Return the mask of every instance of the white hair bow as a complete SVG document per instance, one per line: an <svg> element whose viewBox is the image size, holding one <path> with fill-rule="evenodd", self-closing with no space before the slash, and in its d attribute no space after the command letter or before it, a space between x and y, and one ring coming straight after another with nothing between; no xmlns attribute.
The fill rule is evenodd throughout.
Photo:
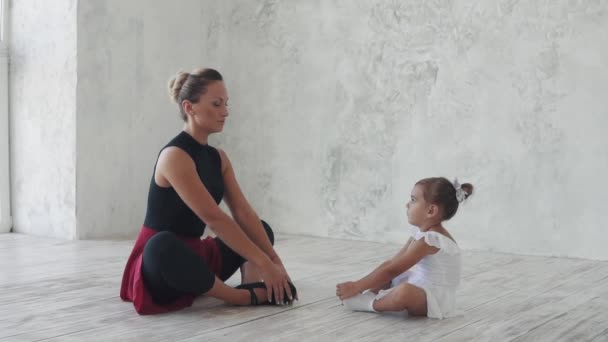
<svg viewBox="0 0 608 342"><path fill-rule="evenodd" d="M456 198L458 202L463 202L466 198L467 193L462 189L461 185L458 181L456 177L452 183L456 191Z"/></svg>

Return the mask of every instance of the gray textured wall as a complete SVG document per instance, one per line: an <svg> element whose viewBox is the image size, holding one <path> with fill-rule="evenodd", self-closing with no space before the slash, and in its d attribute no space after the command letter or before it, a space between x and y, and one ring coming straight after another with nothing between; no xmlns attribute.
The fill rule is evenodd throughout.
<svg viewBox="0 0 608 342"><path fill-rule="evenodd" d="M11 1L11 24L9 32L10 56L9 102L10 106L10 135L12 211L15 232L70 238L76 236L75 162L76 136L76 0L30 0L26 1Z"/></svg>
<svg viewBox="0 0 608 342"><path fill-rule="evenodd" d="M77 151L78 161L77 184L78 210L77 220L79 238L101 238L134 237L143 223L149 183L158 151L183 127L175 106L170 102L167 89L168 79L181 69L189 70L202 65L200 42L203 38L201 24L202 3L196 0L173 2L162 1L80 0L78 10L78 146Z"/></svg>
<svg viewBox="0 0 608 342"><path fill-rule="evenodd" d="M304 234L383 241L400 241L406 236L404 206L414 181L427 176L444 175L475 183L478 194L447 225L464 248L608 259L608 251L602 247L608 236L602 225L608 217L604 208L608 201L608 153L604 132L608 125L608 43L608 1L491 1L244 1L210 2L203 19L205 64L219 66L226 75L232 98L232 114L219 141L233 159L240 181L258 210L280 230Z"/></svg>
<svg viewBox="0 0 608 342"><path fill-rule="evenodd" d="M185 1L174 4L158 1L78 1L77 171L76 188L79 238L133 236L142 222L148 184L157 150L182 127L166 95L165 82L175 71L200 66L216 67L224 74L231 98L231 114L224 133L211 140L229 153L243 189L255 208L279 231L333 237L398 242L406 236L404 206L413 183L424 176L444 175L475 183L478 193L447 225L463 248L608 259L603 243L608 235L601 225L608 217L604 208L608 200L608 156L603 132L608 125L608 98L604 94L608 84L608 1L500 1L472 3L468 1ZM24 182L35 161L17 162L14 169L22 170L14 185L19 188L43 186ZM17 195L16 206L38 203L31 196ZM22 107L44 107L16 97ZM33 214L40 219L53 210ZM25 132L17 141L30 141ZM28 147L12 147L20 153Z"/></svg>

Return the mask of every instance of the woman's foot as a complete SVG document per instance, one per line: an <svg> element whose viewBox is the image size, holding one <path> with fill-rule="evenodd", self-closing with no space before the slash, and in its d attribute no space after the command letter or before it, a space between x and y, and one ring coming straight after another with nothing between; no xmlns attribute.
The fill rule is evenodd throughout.
<svg viewBox="0 0 608 342"><path fill-rule="evenodd" d="M235 305L244 306L251 305L252 301L251 293L248 288L245 287L239 288L240 286L236 288L229 286L216 277L216 279L212 289L205 294L212 297L217 298L231 305ZM265 286L261 286L258 288L253 288L252 290L256 298L258 298L264 302L267 302L267 295Z"/></svg>
<svg viewBox="0 0 608 342"><path fill-rule="evenodd" d="M253 290L256 298L257 298L257 303L260 304L267 302L267 290L264 288L255 288L251 290ZM244 306L252 305L256 305L252 302L250 290L242 289L244 290L239 290L244 294L244 298L246 298L246 300L240 305L246 305Z"/></svg>
<svg viewBox="0 0 608 342"><path fill-rule="evenodd" d="M242 290L248 290L250 297L250 305L272 304L270 305L279 304L281 305L286 304L291 304L291 301L288 300L286 290L284 294L286 302L281 303L275 303L274 298L269 301L268 298L268 294L264 282L256 282L252 283L241 284L235 288L237 289ZM289 283L291 293L297 296L297 290L293 284Z"/></svg>
<svg viewBox="0 0 608 342"><path fill-rule="evenodd" d="M259 269L252 263L247 261L246 262L242 264L240 268L241 276L241 283L244 284L263 281L262 280Z"/></svg>

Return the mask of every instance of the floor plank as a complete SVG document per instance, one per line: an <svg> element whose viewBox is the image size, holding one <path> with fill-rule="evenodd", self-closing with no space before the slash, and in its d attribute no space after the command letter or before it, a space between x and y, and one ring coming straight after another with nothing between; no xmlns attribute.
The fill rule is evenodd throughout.
<svg viewBox="0 0 608 342"><path fill-rule="evenodd" d="M608 341L608 262L578 259L552 258L469 251L464 252L463 278L457 299L463 315L445 320L407 317L403 314L373 314L347 311L334 295L336 283L362 276L398 251L400 246L368 242L328 239L278 234L276 246L300 292L300 301L292 306L262 307L230 307L212 298L199 298L191 308L174 313L152 316L138 316L130 303L123 302L117 297L123 268L133 241L64 241L14 234L0 234L0 341L106 341L110 340L183 341L213 340L249 341L491 341ZM235 276L227 282L236 286L239 278Z"/></svg>

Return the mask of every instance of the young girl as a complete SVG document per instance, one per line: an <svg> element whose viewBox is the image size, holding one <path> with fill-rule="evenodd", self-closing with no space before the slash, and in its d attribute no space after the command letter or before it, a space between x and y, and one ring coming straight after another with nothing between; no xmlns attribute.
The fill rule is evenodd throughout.
<svg viewBox="0 0 608 342"><path fill-rule="evenodd" d="M468 183L460 185L457 181L453 183L442 177L422 179L416 183L411 193L411 199L407 206L408 222L415 227L412 236L401 250L391 259L381 264L371 273L357 281L337 284L336 294L343 302L345 306L351 310L376 312L408 310L409 315L443 319L455 315L455 291L460 282L461 262L461 251L449 232L443 227L442 222L454 217L460 203L473 194L473 186Z"/></svg>

